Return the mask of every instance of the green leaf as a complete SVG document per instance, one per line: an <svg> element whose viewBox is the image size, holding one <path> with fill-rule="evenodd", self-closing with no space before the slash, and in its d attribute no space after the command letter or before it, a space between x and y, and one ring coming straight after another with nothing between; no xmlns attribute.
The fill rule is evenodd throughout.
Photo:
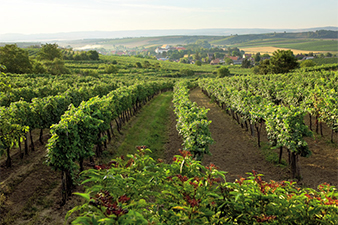
<svg viewBox="0 0 338 225"><path fill-rule="evenodd" d="M90 194L88 193L82 193L76 192L73 194L78 195L84 198L88 201L90 200Z"/></svg>

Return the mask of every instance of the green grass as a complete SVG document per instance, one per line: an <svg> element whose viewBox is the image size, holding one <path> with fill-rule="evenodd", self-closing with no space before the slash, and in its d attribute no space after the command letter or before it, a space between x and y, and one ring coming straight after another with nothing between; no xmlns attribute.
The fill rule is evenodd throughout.
<svg viewBox="0 0 338 225"><path fill-rule="evenodd" d="M272 39L261 39L244 42L235 44L230 45L232 46L235 46L240 48L255 47L263 47L274 46L280 44L292 44L303 43L306 41L304 40L297 39L279 38L276 38Z"/></svg>
<svg viewBox="0 0 338 225"><path fill-rule="evenodd" d="M274 47L287 48L308 51L329 51L334 52L338 51L338 45L336 40L324 40L304 39L300 39L280 38L276 38L272 39L261 39L244 42L240 43L232 44L229 46L241 48L258 47L270 47L268 46Z"/></svg>
<svg viewBox="0 0 338 225"><path fill-rule="evenodd" d="M334 52L338 51L338 44L336 40L315 40L311 41L307 41L302 43L291 43L285 44L287 43L281 43L273 45L273 47L278 47L295 49L299 50L310 51L329 51Z"/></svg>
<svg viewBox="0 0 338 225"><path fill-rule="evenodd" d="M135 147L145 145L150 148L152 152L151 156L156 159L157 158L162 158L164 151L164 146L168 139L167 135L168 127L168 121L170 110L169 112L173 93L171 92L167 92L161 94L151 101L150 104L146 105L137 116L137 122L128 131L125 138L122 143L118 148L117 155L125 155L128 153L132 153L136 152Z"/></svg>
<svg viewBox="0 0 338 225"><path fill-rule="evenodd" d="M262 146L261 148L261 152L265 158L265 160L274 164L282 168L287 167L287 163L283 158L281 161L281 165L279 162L279 155L276 150L271 149L270 145L267 143L262 142L261 144ZM283 154L287 154L286 150L284 148ZM279 149L278 150L279 152Z"/></svg>

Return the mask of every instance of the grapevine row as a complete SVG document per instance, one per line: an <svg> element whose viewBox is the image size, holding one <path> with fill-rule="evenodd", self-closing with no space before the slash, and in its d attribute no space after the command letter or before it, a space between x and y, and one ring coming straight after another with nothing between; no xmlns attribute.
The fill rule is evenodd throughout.
<svg viewBox="0 0 338 225"><path fill-rule="evenodd" d="M43 144L42 139L43 129L48 129L53 124L57 123L68 108L70 104L77 106L79 106L82 101L85 101L95 96L101 96L110 92L119 86L116 84L107 85L103 83L99 85L89 88L71 89L60 95L50 96L42 98L33 98L31 104L30 102L22 101L12 102L9 107L0 107L0 155L6 149L7 159L6 163L7 167L11 167L11 158L9 153L11 148L18 142L20 150L21 152L21 141L25 138L25 154L28 155L28 131L32 148L34 151L34 144L32 136L32 130L36 129L40 129L40 136L39 141ZM24 154L20 154L21 159Z"/></svg>
<svg viewBox="0 0 338 225"><path fill-rule="evenodd" d="M244 123L248 130L248 124L250 124L250 130L253 135L253 125L256 129L259 147L260 145L260 134L263 123L265 122L269 140L275 148L280 147L280 159L282 155L282 147L286 147L290 153L289 161L292 171L293 177L300 177L300 172L296 162L299 155L305 157L311 154L307 144L302 137L307 136L311 136L312 134L304 123L304 118L305 112L302 108L291 105L287 106L280 104L279 105L260 95L256 95L251 91L243 89L239 90L233 86L231 84L228 80L217 80L205 79L199 81L199 85L207 95L213 98L226 109L232 117L242 124Z"/></svg>
<svg viewBox="0 0 338 225"><path fill-rule="evenodd" d="M211 122L207 120L207 115L208 109L198 107L196 103L189 100L189 89L187 88L187 84L183 81L176 83L174 90L174 97L173 95L174 111L178 118L176 127L179 133L183 138L183 143L184 149L189 151L194 154L194 158L199 161L201 161L204 154L210 154L209 145L213 143L213 139L211 138L211 134L208 127Z"/></svg>
<svg viewBox="0 0 338 225"><path fill-rule="evenodd" d="M113 132L111 122L115 120L119 131L123 122L127 120L135 113L136 113L143 103L160 91L165 90L172 89L172 83L164 82L148 82L146 83L139 83L128 87L124 86L117 89L102 97L95 97L83 102L77 107L71 105L61 118L60 122L51 126L51 132L52 136L48 141L47 148L48 152L47 157L47 164L56 170L62 171L62 176L65 180L63 183L63 194L62 198L65 203L67 196L71 194L72 180L72 175L76 172L78 165L83 171L83 160L90 158L94 155L100 156L102 152L102 143L105 143L106 136L110 140L110 133ZM96 151L94 152L94 146L96 146Z"/></svg>
<svg viewBox="0 0 338 225"><path fill-rule="evenodd" d="M30 77L30 75L20 75L16 76L11 74L12 75L0 76L0 83L4 83L9 86L8 90L0 90L0 106L5 106L9 107L10 103L22 100L29 102L31 102L33 98L41 98L50 96L63 94L67 92L72 92L72 90L81 90L89 93L94 91L97 94L101 96L108 93L110 90L115 89L119 82L118 80L105 77L101 76L100 79L91 77L82 77L67 75L55 77L44 75L40 75L43 77Z"/></svg>

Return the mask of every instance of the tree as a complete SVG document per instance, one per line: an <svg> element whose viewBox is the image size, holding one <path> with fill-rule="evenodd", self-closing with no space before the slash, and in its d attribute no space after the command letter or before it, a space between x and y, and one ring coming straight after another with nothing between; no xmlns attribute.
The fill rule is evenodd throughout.
<svg viewBox="0 0 338 225"><path fill-rule="evenodd" d="M327 57L332 57L332 53L328 52L324 55Z"/></svg>
<svg viewBox="0 0 338 225"><path fill-rule="evenodd" d="M195 63L195 65L200 66L202 65L202 62L199 60L198 59Z"/></svg>
<svg viewBox="0 0 338 225"><path fill-rule="evenodd" d="M261 57L259 52L257 53L256 53L254 57L254 61L257 63L260 61Z"/></svg>
<svg viewBox="0 0 338 225"><path fill-rule="evenodd" d="M226 67L222 67L218 69L217 72L217 78L222 78L226 76L229 76L230 74L230 72L228 68Z"/></svg>
<svg viewBox="0 0 338 225"><path fill-rule="evenodd" d="M52 61L56 58L61 59L63 59L61 50L59 49L57 44L55 43L53 44L48 44L42 45L42 47L39 53L38 54L39 59L42 60L47 60Z"/></svg>
<svg viewBox="0 0 338 225"><path fill-rule="evenodd" d="M221 57L222 55L222 54L218 52L217 52L214 54L215 58L223 58Z"/></svg>
<svg viewBox="0 0 338 225"><path fill-rule="evenodd" d="M204 40L197 40L195 43L195 44L204 48L210 48L211 46L210 42L209 44L208 41Z"/></svg>
<svg viewBox="0 0 338 225"><path fill-rule="evenodd" d="M270 72L270 60L268 59L263 60L262 62L260 62L259 66L255 66L253 69L253 72L256 74L264 74L264 75Z"/></svg>
<svg viewBox="0 0 338 225"><path fill-rule="evenodd" d="M86 52L81 52L80 54L81 60L89 60L90 59Z"/></svg>
<svg viewBox="0 0 338 225"><path fill-rule="evenodd" d="M236 56L241 57L242 56L240 52L238 51L232 51L232 56Z"/></svg>
<svg viewBox="0 0 338 225"><path fill-rule="evenodd" d="M32 72L36 74L42 74L46 73L46 69L40 61L33 60L32 63Z"/></svg>
<svg viewBox="0 0 338 225"><path fill-rule="evenodd" d="M298 67L299 65L291 50L278 50L274 52L272 57L261 62L260 65L255 67L253 71L257 74L262 74L273 73L278 74L283 73L287 73L292 70Z"/></svg>
<svg viewBox="0 0 338 225"><path fill-rule="evenodd" d="M171 54L169 58L171 60L176 60L180 58L182 56L177 52L175 52Z"/></svg>
<svg viewBox="0 0 338 225"><path fill-rule="evenodd" d="M262 58L270 58L270 55L266 53L262 55Z"/></svg>
<svg viewBox="0 0 338 225"><path fill-rule="evenodd" d="M28 51L24 50L20 48L15 44L9 44L2 47L0 47L0 64L4 65L6 67L6 71L12 73L18 73L18 74L31 72L32 68L31 62L30 62L28 54Z"/></svg>
<svg viewBox="0 0 338 225"><path fill-rule="evenodd" d="M290 50L278 50L274 52L272 57L270 59L270 72L273 73L277 74L282 73L288 73L289 71L294 69L298 67L299 65L296 58L294 56L292 51Z"/></svg>
<svg viewBox="0 0 338 225"><path fill-rule="evenodd" d="M66 68L63 60L58 58L56 58L52 61L47 60L43 62L45 67L46 67L47 72L54 75L62 74L66 74L69 73L69 70Z"/></svg>
<svg viewBox="0 0 338 225"><path fill-rule="evenodd" d="M98 52L94 50L91 50L87 52L87 54L90 60L99 60L99 53Z"/></svg>
<svg viewBox="0 0 338 225"><path fill-rule="evenodd" d="M196 52L193 57L194 60L200 60L201 58L199 52Z"/></svg>
<svg viewBox="0 0 338 225"><path fill-rule="evenodd" d="M244 59L242 62L242 63L241 67L244 68L250 68L251 66L251 61L248 59Z"/></svg>
<svg viewBox="0 0 338 225"><path fill-rule="evenodd" d="M81 60L81 56L78 54L77 53L74 57L74 60L79 61L77 60Z"/></svg>
<svg viewBox="0 0 338 225"><path fill-rule="evenodd" d="M229 65L233 64L233 60L227 57L225 57L225 64Z"/></svg>

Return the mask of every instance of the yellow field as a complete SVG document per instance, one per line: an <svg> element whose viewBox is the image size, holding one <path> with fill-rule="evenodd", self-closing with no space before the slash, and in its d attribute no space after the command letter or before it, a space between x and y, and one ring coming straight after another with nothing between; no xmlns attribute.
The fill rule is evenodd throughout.
<svg viewBox="0 0 338 225"><path fill-rule="evenodd" d="M244 53L252 54L256 54L254 53L260 52L262 54L266 53L271 54L275 51L279 49L282 50L291 50L294 54L298 54L302 53L305 54L309 53L308 51L293 49L282 48L272 47L251 47L249 48L239 48L244 51L246 52ZM316 54L317 53L325 53L328 51L311 51ZM332 54L332 51L331 52Z"/></svg>

